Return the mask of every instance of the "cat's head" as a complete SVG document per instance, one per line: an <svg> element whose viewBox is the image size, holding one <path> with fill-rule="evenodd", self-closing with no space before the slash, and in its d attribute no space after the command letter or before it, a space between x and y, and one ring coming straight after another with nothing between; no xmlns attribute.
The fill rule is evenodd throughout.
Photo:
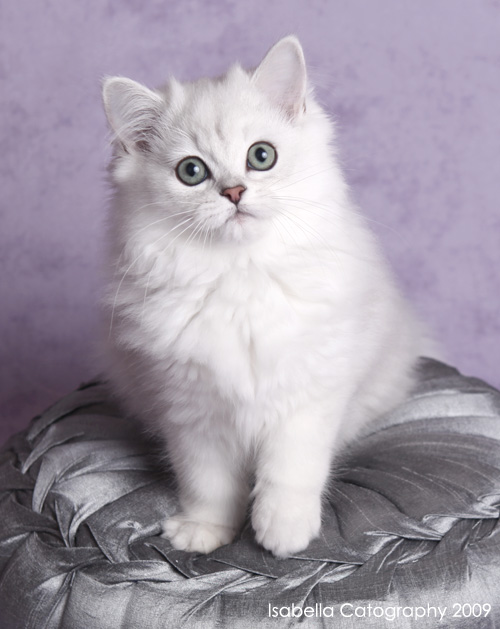
<svg viewBox="0 0 500 629"><path fill-rule="evenodd" d="M232 67L225 76L182 84L173 79L162 89L151 90L130 79L115 77L106 79L103 86L103 96L106 113L114 136L115 157L111 171L125 217L136 228L147 229L150 224L168 231L176 238L216 242L242 243L258 239L274 227L278 230L288 221L290 229L295 230L286 213L295 215L304 214L317 188L324 185L320 174L328 169L330 125L308 89L303 50L294 35L278 41L255 70L246 72L238 65Z"/></svg>

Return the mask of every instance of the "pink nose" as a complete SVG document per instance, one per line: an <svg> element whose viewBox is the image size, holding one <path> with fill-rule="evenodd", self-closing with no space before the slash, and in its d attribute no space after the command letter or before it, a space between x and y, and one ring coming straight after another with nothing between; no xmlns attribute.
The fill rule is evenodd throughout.
<svg viewBox="0 0 500 629"><path fill-rule="evenodd" d="M242 194L246 189L244 186L239 185L239 186L234 187L226 189L221 192L222 196L229 198L235 204L239 202Z"/></svg>

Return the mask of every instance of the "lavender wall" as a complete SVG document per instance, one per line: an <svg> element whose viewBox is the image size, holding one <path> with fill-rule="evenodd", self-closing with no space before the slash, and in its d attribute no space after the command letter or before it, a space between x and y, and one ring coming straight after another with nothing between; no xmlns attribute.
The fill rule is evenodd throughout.
<svg viewBox="0 0 500 629"><path fill-rule="evenodd" d="M500 211L500 2L493 0L265 0L247 2L231 0L88 0L79 3L60 0L0 1L1 204L0 387L0 440L26 424L30 416L96 372L91 349L95 333L104 218L107 194L103 172L109 153L104 116L100 106L99 79L106 74L123 74L155 87L170 73L184 79L222 72L235 59L254 65L279 36L295 31L301 39L323 103L337 115L344 163L357 198L381 238L409 294L445 344L450 360L464 370L500 384Z"/></svg>

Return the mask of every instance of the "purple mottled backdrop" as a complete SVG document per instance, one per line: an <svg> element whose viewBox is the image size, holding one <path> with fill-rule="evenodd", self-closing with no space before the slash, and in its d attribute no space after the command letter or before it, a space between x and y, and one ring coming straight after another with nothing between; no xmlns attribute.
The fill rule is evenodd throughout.
<svg viewBox="0 0 500 629"><path fill-rule="evenodd" d="M107 196L104 171L109 155L106 125L100 102L100 77L119 73L155 86L172 74L183 80L219 73L235 60L254 66L269 46L285 33L299 34L322 101L338 120L343 162L358 201L382 239L404 287L444 344L450 361L463 370L500 385L500 2L496 0L263 0L248 2L233 0L88 0L79 3L60 0L0 0L0 170L1 174L0 279L0 440L26 424L30 417L97 371L92 348L98 319L99 269L103 254L103 226Z"/></svg>

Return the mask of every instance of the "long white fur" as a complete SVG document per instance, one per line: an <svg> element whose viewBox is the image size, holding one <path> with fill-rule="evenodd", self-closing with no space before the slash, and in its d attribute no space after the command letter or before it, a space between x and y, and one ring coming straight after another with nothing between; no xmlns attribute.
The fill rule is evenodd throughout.
<svg viewBox="0 0 500 629"><path fill-rule="evenodd" d="M104 84L104 103L114 135L115 155L111 170L115 191L110 224L110 278L106 312L109 329L107 349L109 380L128 411L141 419L162 438L179 484L180 511L164 523L164 533L178 549L207 552L232 540L252 499L252 523L258 541L279 557L302 551L320 530L321 498L334 454L368 421L399 403L412 387L415 357L429 350L421 328L400 293L376 241L353 206L333 149L333 126L308 87L301 44L292 35L277 43L254 72L234 66L222 77L181 84L172 79L163 89L152 91L128 79L110 78ZM212 176L198 186L186 186L175 175L175 165L186 156L199 156L208 166ZM275 145L279 159L268 172L247 169L248 147L260 140ZM235 205L220 192L236 185L246 186L239 207L252 215L237 213Z"/></svg>

